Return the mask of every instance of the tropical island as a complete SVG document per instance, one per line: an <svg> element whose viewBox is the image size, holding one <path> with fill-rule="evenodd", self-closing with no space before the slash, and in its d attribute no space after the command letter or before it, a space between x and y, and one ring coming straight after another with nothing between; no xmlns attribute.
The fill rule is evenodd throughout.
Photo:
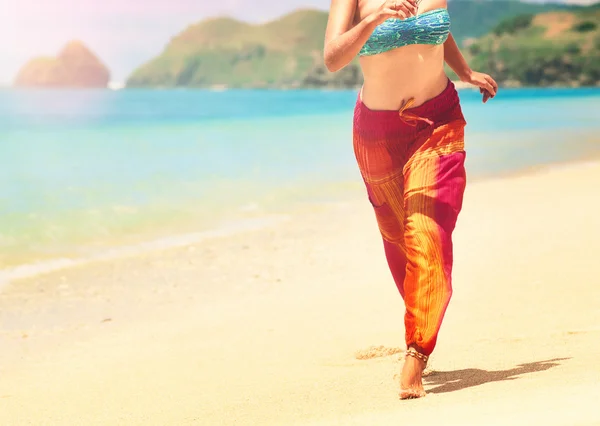
<svg viewBox="0 0 600 426"><path fill-rule="evenodd" d="M600 79L600 3L574 12L553 12L535 15L521 15L509 20L503 21L494 28L493 32L468 44L468 54L473 67L491 73L506 85L551 86L557 85L566 86L599 86Z"/></svg>
<svg viewBox="0 0 600 426"><path fill-rule="evenodd" d="M327 12L316 10L298 10L273 21L260 25L254 25L229 18L217 18L205 20L190 26L171 40L160 55L135 70L127 80L126 87L221 87L244 88L297 88L301 87L346 88L359 86L362 82L362 75L356 61L337 73L329 73L324 66L322 53L324 33L327 21ZM519 86L592 86L600 83L600 3L588 7L556 4L537 4L508 0L489 1L467 0L451 0L448 6L452 19L452 32L474 68L493 74L502 85Z"/></svg>
<svg viewBox="0 0 600 426"><path fill-rule="evenodd" d="M110 73L107 68L93 52L80 41L71 41L62 49L56 57L41 57L35 58L26 63L19 71L13 84L18 87L49 87L72 88L106 88L110 79Z"/></svg>

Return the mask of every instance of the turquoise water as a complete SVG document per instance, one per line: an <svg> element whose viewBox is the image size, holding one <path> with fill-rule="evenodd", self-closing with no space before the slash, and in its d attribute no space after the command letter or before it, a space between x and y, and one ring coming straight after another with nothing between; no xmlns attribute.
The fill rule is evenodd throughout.
<svg viewBox="0 0 600 426"><path fill-rule="evenodd" d="M203 231L246 218L282 211L299 203L334 199L359 190L360 182L352 151L351 123L356 91L279 91L125 90L121 91L5 90L0 92L0 267L66 256L90 255L116 245L134 244L171 235ZM518 171L542 164L580 159L600 154L600 126L597 119L600 108L600 89L504 89L498 97L484 106L477 91L459 91L467 125L468 172L471 179Z"/></svg>

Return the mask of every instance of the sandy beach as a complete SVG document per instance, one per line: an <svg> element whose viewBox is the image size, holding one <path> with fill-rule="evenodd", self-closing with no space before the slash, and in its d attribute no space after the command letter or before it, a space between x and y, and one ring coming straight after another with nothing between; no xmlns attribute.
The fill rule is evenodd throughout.
<svg viewBox="0 0 600 426"><path fill-rule="evenodd" d="M454 292L425 383L428 396L420 400L400 401L398 380L404 347L403 304L387 269L373 214L362 192L352 201L310 206L286 215L285 220L265 229L205 241L185 247L85 265L11 283L0 290L0 425L392 425L404 424L479 425L600 425L600 410L597 404L600 393L600 215L600 162L566 164L532 173L470 183L455 235Z"/></svg>

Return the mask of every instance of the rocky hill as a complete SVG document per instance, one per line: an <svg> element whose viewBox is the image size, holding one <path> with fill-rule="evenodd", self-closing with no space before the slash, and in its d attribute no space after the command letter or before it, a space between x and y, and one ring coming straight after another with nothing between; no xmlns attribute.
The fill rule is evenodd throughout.
<svg viewBox="0 0 600 426"><path fill-rule="evenodd" d="M34 58L22 67L15 78L14 85L18 87L60 87L83 88L106 88L110 79L110 72L97 56L92 52L80 41L71 41L62 49L56 57L44 57Z"/></svg>

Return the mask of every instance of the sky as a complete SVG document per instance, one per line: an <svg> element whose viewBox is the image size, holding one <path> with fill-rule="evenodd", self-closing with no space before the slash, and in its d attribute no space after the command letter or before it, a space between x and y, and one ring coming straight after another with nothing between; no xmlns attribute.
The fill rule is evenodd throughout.
<svg viewBox="0 0 600 426"><path fill-rule="evenodd" d="M263 22L273 19L298 8L306 7L327 10L331 0L28 0L0 0L0 85L11 84L20 67L35 56L54 56L69 40L78 39L95 52L111 71L112 81L123 82L131 71L160 53L171 38L191 24L206 18L225 15L251 22ZM574 2L590 3L594 0L568 0Z"/></svg>

